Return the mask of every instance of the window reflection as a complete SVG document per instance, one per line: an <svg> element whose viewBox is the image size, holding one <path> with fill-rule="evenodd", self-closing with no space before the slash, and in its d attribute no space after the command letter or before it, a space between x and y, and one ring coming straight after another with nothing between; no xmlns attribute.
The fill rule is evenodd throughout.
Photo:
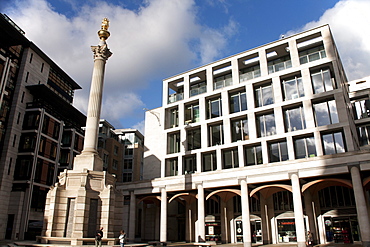
<svg viewBox="0 0 370 247"><path fill-rule="evenodd" d="M285 125L286 131L288 132L305 129L306 127L303 108L301 105L300 107L292 109L288 109L284 111L284 115Z"/></svg>
<svg viewBox="0 0 370 247"><path fill-rule="evenodd" d="M272 114L267 114L258 116L256 117L257 125L258 137L263 137L272 135L276 134L276 130L275 123L274 113L270 113Z"/></svg>
<svg viewBox="0 0 370 247"><path fill-rule="evenodd" d="M323 134L322 136L322 139L324 151L324 154L327 155L339 153L342 153L346 151L342 132L336 132L334 133Z"/></svg>
<svg viewBox="0 0 370 247"><path fill-rule="evenodd" d="M331 101L313 104L314 110L315 111L316 123L317 126L321 126L338 123L339 122L337 109L336 106L335 100L331 100Z"/></svg>

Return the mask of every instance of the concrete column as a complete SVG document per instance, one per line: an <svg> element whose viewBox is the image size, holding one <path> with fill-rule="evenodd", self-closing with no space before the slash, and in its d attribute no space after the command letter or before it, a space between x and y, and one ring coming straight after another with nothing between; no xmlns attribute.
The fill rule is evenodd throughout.
<svg viewBox="0 0 370 247"><path fill-rule="evenodd" d="M267 201L264 196L260 194L260 207L261 212L262 238L263 244L268 244L271 242L270 239L270 232L268 212L268 206Z"/></svg>
<svg viewBox="0 0 370 247"><path fill-rule="evenodd" d="M250 247L252 246L251 237L250 216L249 205L249 195L247 182L244 178L240 181L241 191L241 198L242 214L243 234L243 239L244 247Z"/></svg>
<svg viewBox="0 0 370 247"><path fill-rule="evenodd" d="M130 204L129 221L128 238L132 241L134 241L135 237L135 233L136 225L135 226L136 218L136 197L133 190L132 192L131 190L130 195Z"/></svg>
<svg viewBox="0 0 370 247"><path fill-rule="evenodd" d="M196 239L196 243L197 242L205 241L205 208L204 189L202 183L198 183L200 184L197 184L198 196L198 231Z"/></svg>
<svg viewBox="0 0 370 247"><path fill-rule="evenodd" d="M164 186L161 189L161 204L160 223L160 242L167 242L167 192Z"/></svg>
<svg viewBox="0 0 370 247"><path fill-rule="evenodd" d="M297 241L297 246L300 247L304 247L306 246L305 241L305 237L304 218L302 205L301 190L298 174L296 173L291 173L290 176L292 185L293 195L293 201L295 220L296 231Z"/></svg>
<svg viewBox="0 0 370 247"><path fill-rule="evenodd" d="M305 212L308 217L308 229L312 234L315 242L317 242L317 231L315 223L315 219L313 210L314 210L313 206L314 202L312 201L312 197L310 192L308 191L310 190L306 190L304 193Z"/></svg>
<svg viewBox="0 0 370 247"><path fill-rule="evenodd" d="M227 209L226 202L222 200L221 201L220 205L221 211L221 233L222 239L221 237L222 243L228 243L228 235L227 237L228 230L229 224L228 226L227 213Z"/></svg>
<svg viewBox="0 0 370 247"><path fill-rule="evenodd" d="M186 203L186 208L185 213L186 211L185 222L185 238L186 242L191 242L191 237L193 233L192 228L192 211L191 206L189 202Z"/></svg>
<svg viewBox="0 0 370 247"><path fill-rule="evenodd" d="M360 229L361 237L362 242L363 246L369 247L370 245L370 236L369 232L370 226L369 217L363 189L361 176L359 168L356 166L352 166L350 169L355 199L356 204L357 216Z"/></svg>

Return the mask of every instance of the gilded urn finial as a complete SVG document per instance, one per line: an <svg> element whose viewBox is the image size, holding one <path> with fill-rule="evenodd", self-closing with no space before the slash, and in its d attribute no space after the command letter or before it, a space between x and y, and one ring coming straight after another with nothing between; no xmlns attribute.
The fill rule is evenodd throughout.
<svg viewBox="0 0 370 247"><path fill-rule="evenodd" d="M110 35L110 32L108 31L109 25L109 20L108 18L104 18L102 21L101 29L98 31L98 35L100 39L100 40L104 41L107 40Z"/></svg>

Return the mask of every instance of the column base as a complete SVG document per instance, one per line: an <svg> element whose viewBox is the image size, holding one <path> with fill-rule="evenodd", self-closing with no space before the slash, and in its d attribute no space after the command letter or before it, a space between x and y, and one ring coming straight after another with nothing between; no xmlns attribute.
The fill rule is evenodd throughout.
<svg viewBox="0 0 370 247"><path fill-rule="evenodd" d="M297 242L297 246L300 247L306 247L306 243L304 242Z"/></svg>
<svg viewBox="0 0 370 247"><path fill-rule="evenodd" d="M74 160L73 170L76 171L82 171L85 169L92 171L103 171L103 162L102 160L97 153L83 153L81 154L76 156Z"/></svg>
<svg viewBox="0 0 370 247"><path fill-rule="evenodd" d="M243 247L251 247L252 245L252 243L250 242L244 242L243 245Z"/></svg>

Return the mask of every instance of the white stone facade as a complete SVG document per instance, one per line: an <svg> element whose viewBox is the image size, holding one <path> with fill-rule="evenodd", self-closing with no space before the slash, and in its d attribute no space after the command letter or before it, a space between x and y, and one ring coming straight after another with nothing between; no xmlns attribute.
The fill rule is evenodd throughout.
<svg viewBox="0 0 370 247"><path fill-rule="evenodd" d="M124 195L132 197L125 207L136 210L136 220L132 218L132 213L123 220L136 231L128 238L155 239L161 241L199 241L244 242L244 246L251 246L251 242L272 243L296 242L300 246L305 246L305 237L308 230L312 232L316 243L361 241L365 245L369 245L369 185L370 155L366 148L367 126L370 122L365 104L369 98L369 90L367 86L350 93L346 77L329 27L326 25L285 38L174 76L163 81L163 106L146 112L145 129L144 181L118 186ZM362 117L355 116L362 109Z"/></svg>

